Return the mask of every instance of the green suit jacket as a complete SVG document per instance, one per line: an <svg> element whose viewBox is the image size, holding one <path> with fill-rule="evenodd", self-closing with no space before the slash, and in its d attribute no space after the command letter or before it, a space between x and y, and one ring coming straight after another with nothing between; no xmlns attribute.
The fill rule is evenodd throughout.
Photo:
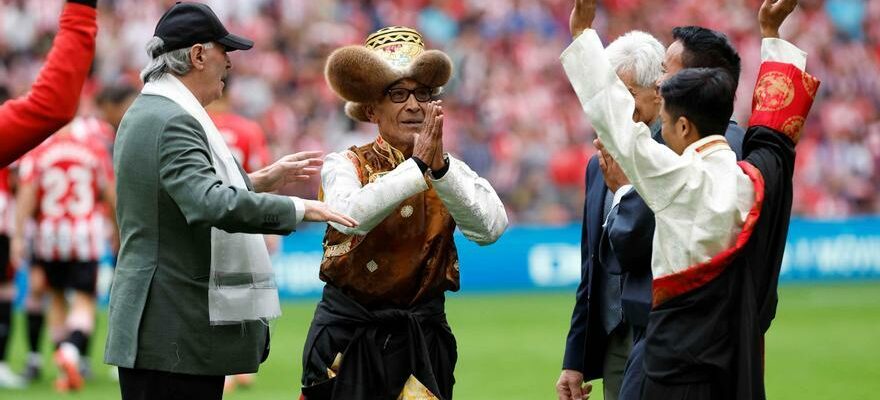
<svg viewBox="0 0 880 400"><path fill-rule="evenodd" d="M104 362L121 367L156 370L199 375L224 375L255 372L268 349L268 329L260 322L211 327L208 315L208 284L210 265L210 228L215 227L230 232L287 234L294 230L296 221L294 205L290 198L269 194L261 194L224 185L215 173L206 136L197 120L172 101L161 96L140 95L125 114L118 131L114 152L114 164L117 180L117 218L120 230L121 246L110 296L109 328Z"/></svg>

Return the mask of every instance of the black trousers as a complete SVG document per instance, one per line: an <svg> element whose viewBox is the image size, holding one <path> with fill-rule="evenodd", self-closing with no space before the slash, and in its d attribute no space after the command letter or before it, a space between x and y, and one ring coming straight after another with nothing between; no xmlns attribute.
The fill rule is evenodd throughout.
<svg viewBox="0 0 880 400"><path fill-rule="evenodd" d="M119 378L122 400L221 400L223 395L224 376L191 375L141 369L130 369L119 367Z"/></svg>

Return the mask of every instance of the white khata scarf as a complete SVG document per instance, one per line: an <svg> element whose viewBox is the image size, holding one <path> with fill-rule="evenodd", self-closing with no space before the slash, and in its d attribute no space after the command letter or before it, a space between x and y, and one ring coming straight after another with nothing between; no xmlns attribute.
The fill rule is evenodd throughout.
<svg viewBox="0 0 880 400"><path fill-rule="evenodd" d="M258 320L265 321L279 317L281 313L278 293L267 248L261 234L230 233L211 227L211 260L208 295L209 305L209 320L211 325L226 325ZM166 97L180 106L200 123L207 137L215 171L224 184L247 190L244 178L225 141L203 107L185 85L171 74L166 74L159 79L146 83L142 91L143 94Z"/></svg>

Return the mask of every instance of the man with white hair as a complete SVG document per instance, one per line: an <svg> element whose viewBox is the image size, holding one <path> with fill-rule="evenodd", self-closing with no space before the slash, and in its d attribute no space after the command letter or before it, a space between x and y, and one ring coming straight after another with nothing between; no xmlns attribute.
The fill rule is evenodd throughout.
<svg viewBox="0 0 880 400"><path fill-rule="evenodd" d="M265 168L248 175L242 170L203 107L222 96L223 79L231 67L227 51L250 49L254 42L229 33L207 5L195 3L177 3L163 15L147 48L153 61L141 72L146 86L121 120L114 150L114 166L117 174L118 220L121 242L115 278L111 291L105 362L118 366L122 399L221 399L225 375L255 372L268 355L268 321L281 315L278 294L266 246L261 234L289 234L302 221L331 221L350 228L358 223L329 209L324 203L259 192L273 192L290 181L305 179L316 172L322 161L309 152L290 155Z"/></svg>
<svg viewBox="0 0 880 400"><path fill-rule="evenodd" d="M599 152L588 163L582 241L582 280L579 286L567 341L562 372L556 386L559 399L582 399L588 394L590 387L583 388L585 380L602 378L605 399L617 399L620 393L639 389L642 368L627 359L638 359L639 344L644 336L651 299L651 241L654 229L653 215L616 165ZM655 140L661 142L659 116L661 100L655 86L663 72L664 46L655 38L645 32L633 31L618 38L608 46L607 53L612 66L635 100L633 120L650 126Z"/></svg>

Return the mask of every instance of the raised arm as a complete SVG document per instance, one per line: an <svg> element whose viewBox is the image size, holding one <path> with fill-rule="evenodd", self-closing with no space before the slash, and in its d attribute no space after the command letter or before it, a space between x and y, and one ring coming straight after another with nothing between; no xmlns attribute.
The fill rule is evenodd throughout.
<svg viewBox="0 0 880 400"><path fill-rule="evenodd" d="M576 94L607 152L617 161L627 177L655 213L667 206L687 181L692 171L686 167L686 162L670 149L652 139L649 127L642 123L635 123L632 119L635 104L632 95L618 77L606 56L601 42L595 31L589 28L589 24L574 21L578 12L573 12L571 26L575 41L560 55L563 67Z"/></svg>
<svg viewBox="0 0 880 400"><path fill-rule="evenodd" d="M796 8L797 0L765 0L759 12L759 20L763 37L761 50L762 62L754 92L751 117L743 148L745 159L760 167L782 161L789 171L793 167L794 157L794 146L798 141L808 113L818 91L819 81L805 72L807 54L795 46L779 37L779 27L785 19ZM780 141L772 137L773 133L787 137L788 141Z"/></svg>
<svg viewBox="0 0 880 400"><path fill-rule="evenodd" d="M25 96L8 101L0 107L0 166L5 166L18 158L69 122L76 114L81 90L92 63L95 51L95 38L97 31L95 0L89 1L84 0L76 1L71 0L65 5L60 18L60 28L46 61L30 91Z"/></svg>

